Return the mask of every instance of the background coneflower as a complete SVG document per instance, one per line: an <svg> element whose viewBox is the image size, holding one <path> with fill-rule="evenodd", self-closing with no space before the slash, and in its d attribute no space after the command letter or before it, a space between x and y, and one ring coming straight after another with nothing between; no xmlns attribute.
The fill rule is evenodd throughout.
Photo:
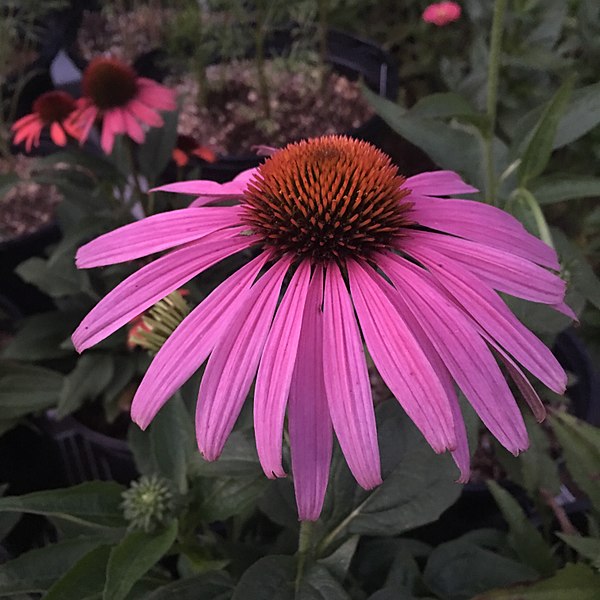
<svg viewBox="0 0 600 600"><path fill-rule="evenodd" d="M139 77L131 67L113 58L99 57L90 62L83 75L82 88L84 96L77 101L77 107L69 121L81 132L81 142L85 141L96 120L101 119L101 147L107 155L112 151L115 135L124 134L139 144L146 138L141 124L156 127L163 126L163 120L158 111L163 110L175 110L176 104L174 92L150 79Z"/></svg>

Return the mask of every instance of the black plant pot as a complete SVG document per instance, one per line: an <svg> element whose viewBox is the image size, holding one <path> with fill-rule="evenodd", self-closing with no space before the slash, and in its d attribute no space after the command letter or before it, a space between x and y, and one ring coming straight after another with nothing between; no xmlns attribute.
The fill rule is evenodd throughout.
<svg viewBox="0 0 600 600"><path fill-rule="evenodd" d="M330 30L327 37L327 61L334 71L354 81L361 79L365 85L383 97L394 100L397 96L399 89L398 68L390 55L378 46L371 42L340 31ZM244 170L256 167L265 159L252 154L219 157L215 163L202 163L202 177L220 182L228 181ZM379 116L374 116L365 123L344 133L352 137L370 142L381 147L380 135L386 126ZM290 46L290 31L278 31L272 36L267 45L267 52L272 55L279 55Z"/></svg>
<svg viewBox="0 0 600 600"><path fill-rule="evenodd" d="M58 421L50 411L37 420L37 424L45 433L52 442L60 458L60 464L64 485L74 485L86 481L97 480L116 481L123 484L127 484L138 476L131 451L126 440L115 438L91 429L72 416L68 416Z"/></svg>

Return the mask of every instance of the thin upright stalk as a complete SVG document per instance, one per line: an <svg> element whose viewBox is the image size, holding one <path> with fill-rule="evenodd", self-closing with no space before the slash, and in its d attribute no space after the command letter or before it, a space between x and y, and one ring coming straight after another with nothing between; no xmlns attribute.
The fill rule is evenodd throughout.
<svg viewBox="0 0 600 600"><path fill-rule="evenodd" d="M297 573L295 583L296 594L300 587L307 561L310 557L313 551L314 539L313 541L315 523L312 521L301 521L300 524L298 550L298 554Z"/></svg>
<svg viewBox="0 0 600 600"><path fill-rule="evenodd" d="M497 184L494 162L493 144L496 121L498 87L500 63L501 58L503 29L507 0L496 0L494 8L490 44L487 86L486 112L487 118L487 128L484 147L485 155L486 185L485 199L488 204L494 204Z"/></svg>

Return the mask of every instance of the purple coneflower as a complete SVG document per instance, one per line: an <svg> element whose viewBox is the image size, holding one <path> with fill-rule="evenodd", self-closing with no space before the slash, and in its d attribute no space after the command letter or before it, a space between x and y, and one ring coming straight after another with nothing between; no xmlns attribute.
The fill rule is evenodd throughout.
<svg viewBox="0 0 600 600"><path fill-rule="evenodd" d="M364 142L334 135L287 145L256 168L223 185L209 181L187 181L164 186L162 190L199 196L190 207L150 217L101 236L78 250L77 266L87 268L119 263L174 249L139 270L114 289L86 317L72 337L78 352L94 345L195 276L233 254L253 248L256 256L224 281L189 314L157 353L133 400L132 419L145 429L169 397L208 359L197 399L196 426L198 447L208 461L219 457L255 378L254 415L256 443L260 462L268 478L284 476L282 442L286 411L288 417L293 475L300 519L311 520L319 517L327 484L334 432L356 481L367 490L381 483L379 450L365 348L386 384L436 452L451 451L464 482L469 476L469 451L455 388L456 383L496 438L514 454L528 447L527 433L518 406L495 357L499 358L540 420L545 409L517 362L557 393L565 391L565 373L547 347L516 319L495 290L554 306L568 313L563 301L566 285L553 271L560 269L555 252L525 230L517 220L497 208L469 200L440 198L477 191L450 171L425 173L404 179L383 152ZM225 199L233 206L206 206Z"/></svg>
<svg viewBox="0 0 600 600"><path fill-rule="evenodd" d="M142 125L161 127L164 122L158 111L163 110L174 110L176 106L175 95L173 91L148 78L139 77L131 67L114 58L98 57L90 62L83 74L82 85L83 97L78 100L76 109L68 121L75 129L81 132L80 139L82 143L86 140L93 125L98 119L102 119L101 146L106 155L111 153L116 135L124 134L139 144L146 138Z"/></svg>

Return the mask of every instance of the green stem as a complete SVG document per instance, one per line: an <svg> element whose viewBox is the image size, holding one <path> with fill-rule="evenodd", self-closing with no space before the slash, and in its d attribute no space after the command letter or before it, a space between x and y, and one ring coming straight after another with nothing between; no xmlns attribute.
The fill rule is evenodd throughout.
<svg viewBox="0 0 600 600"><path fill-rule="evenodd" d="M300 526L299 535L298 552L297 573L295 583L295 588L297 594L304 574L306 563L313 552L314 540L313 541L315 522L311 521L301 521Z"/></svg>
<svg viewBox="0 0 600 600"><path fill-rule="evenodd" d="M516 190L518 197L524 201L530 210L535 222L540 238L548 245L554 249L554 246L552 236L545 217L539 204L531 192L523 187Z"/></svg>
<svg viewBox="0 0 600 600"><path fill-rule="evenodd" d="M493 145L496 119L499 74L502 44L502 36L507 0L496 0L494 9L491 33L488 69L486 109L487 121L487 133L484 146L485 155L486 187L485 199L488 204L494 204L497 184L494 163Z"/></svg>
<svg viewBox="0 0 600 600"><path fill-rule="evenodd" d="M140 177L136 162L134 142L129 138L125 138L125 143L129 160L130 170L134 185L134 192L130 201L127 203L126 208L129 210L139 201L144 212L144 216L149 216L152 214L154 201L150 194L145 194L142 189L140 183Z"/></svg>

